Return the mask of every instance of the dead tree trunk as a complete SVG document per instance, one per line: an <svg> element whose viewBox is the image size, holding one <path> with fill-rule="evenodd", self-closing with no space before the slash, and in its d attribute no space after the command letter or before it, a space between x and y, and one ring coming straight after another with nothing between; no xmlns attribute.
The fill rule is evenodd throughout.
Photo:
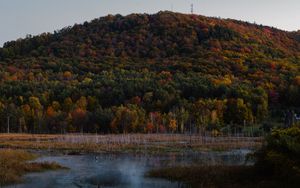
<svg viewBox="0 0 300 188"><path fill-rule="evenodd" d="M10 116L7 116L7 132L9 135L10 131Z"/></svg>

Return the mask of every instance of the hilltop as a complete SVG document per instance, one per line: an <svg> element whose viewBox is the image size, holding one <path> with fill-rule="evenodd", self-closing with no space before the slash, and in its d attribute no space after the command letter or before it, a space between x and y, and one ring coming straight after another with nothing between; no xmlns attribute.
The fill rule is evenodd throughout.
<svg viewBox="0 0 300 188"><path fill-rule="evenodd" d="M295 34L264 26L252 24L235 20L211 18L195 15L190 15L168 12L160 12L154 15L140 14L132 14L124 17L119 15L103 17L83 24L65 28L52 34L43 34L39 36L32 37L29 35L26 39L15 41L5 43L2 52L2 57L52 56L65 58L68 57L87 57L102 58L103 56L126 57L153 58L160 58L184 56L188 57L193 55L200 57L209 52L217 53L219 55L230 55L227 53L222 53L219 51L227 51L248 55L256 53L271 58L281 58L293 56L298 57L300 47Z"/></svg>

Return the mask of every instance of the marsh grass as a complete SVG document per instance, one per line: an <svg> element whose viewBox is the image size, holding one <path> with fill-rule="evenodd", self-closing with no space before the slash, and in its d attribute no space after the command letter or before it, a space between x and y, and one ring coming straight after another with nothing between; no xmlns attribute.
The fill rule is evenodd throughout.
<svg viewBox="0 0 300 188"><path fill-rule="evenodd" d="M240 137L206 137L198 135L165 134L132 134L110 135L70 134L64 135L40 135L18 134L0 134L0 147L4 148L21 149L46 150L76 153L85 152L99 153L112 152L150 153L180 153L188 151L192 152L205 151L221 151L246 148L249 149L255 149L260 147L262 143L262 138Z"/></svg>
<svg viewBox="0 0 300 188"><path fill-rule="evenodd" d="M19 182L23 179L21 179L22 175L23 175L30 172L40 172L48 170L49 170L66 169L55 163L39 163L31 162L29 161L33 160L37 158L37 156L31 153L24 151L17 150L3 149L5 150L0 150L0 186Z"/></svg>
<svg viewBox="0 0 300 188"><path fill-rule="evenodd" d="M300 181L286 181L281 179L277 179L266 174L259 174L253 166L181 166L179 167L174 167L159 169L155 169L150 171L146 176L154 178L162 178L167 179L173 181L184 182L185 186L183 187L212 188L234 188L247 187L245 188L260 187L264 188L267 187L273 188L292 187L299 187Z"/></svg>

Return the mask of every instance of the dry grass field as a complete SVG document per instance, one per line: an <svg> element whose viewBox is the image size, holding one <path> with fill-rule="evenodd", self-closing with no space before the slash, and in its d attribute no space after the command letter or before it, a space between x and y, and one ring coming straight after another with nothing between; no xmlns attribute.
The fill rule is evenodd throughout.
<svg viewBox="0 0 300 188"><path fill-rule="evenodd" d="M262 138L246 137L206 137L198 135L168 134L131 134L109 135L72 134L62 135L43 135L21 134L0 134L0 148L20 149L41 150L71 152L80 152L84 153L87 152L97 153L110 152L130 152L163 153L170 152L174 153L186 151L191 151L193 152L209 150L221 150L219 151L245 148L250 149L254 149L260 147L263 140Z"/></svg>

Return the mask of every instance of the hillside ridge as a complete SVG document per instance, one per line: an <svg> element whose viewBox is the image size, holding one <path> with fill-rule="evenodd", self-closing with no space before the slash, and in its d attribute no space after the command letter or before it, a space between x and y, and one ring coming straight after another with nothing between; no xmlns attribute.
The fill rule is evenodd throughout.
<svg viewBox="0 0 300 188"><path fill-rule="evenodd" d="M197 50L209 51L228 50L236 52L249 53L252 49L254 45L259 45L258 51L270 56L275 57L299 56L300 46L299 42L294 39L295 34L269 27L252 24L235 20L227 19L210 18L198 15L193 15L164 11L153 15L143 14L132 14L125 16L118 15L102 17L82 24L76 24L72 27L67 27L53 34L47 33L24 39L5 43L3 48L0 52L0 57L29 56L44 56L71 57L75 55L103 57L104 56L154 58L162 58L180 55L187 56L197 54Z"/></svg>

